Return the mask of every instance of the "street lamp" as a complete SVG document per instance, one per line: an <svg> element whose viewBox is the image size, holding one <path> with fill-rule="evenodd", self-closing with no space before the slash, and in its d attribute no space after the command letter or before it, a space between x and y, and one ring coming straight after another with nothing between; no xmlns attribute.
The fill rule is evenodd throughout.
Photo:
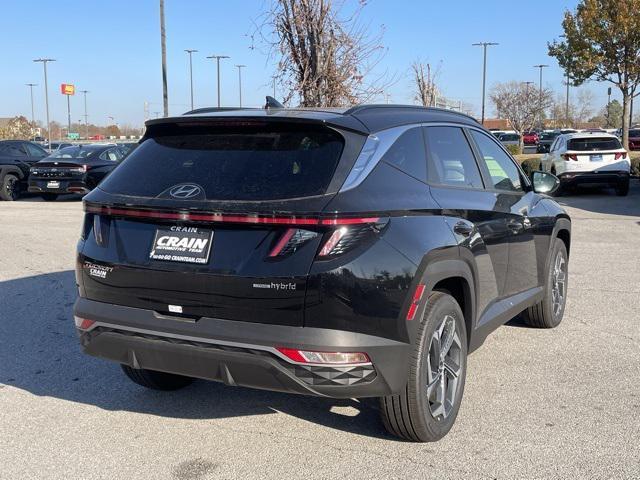
<svg viewBox="0 0 640 480"><path fill-rule="evenodd" d="M540 114L539 121L539 125L542 130L543 125L542 124L542 86L543 68L546 68L550 65L542 64L538 64L540 65L536 65L532 66L535 68L539 68L539 116Z"/></svg>
<svg viewBox="0 0 640 480"><path fill-rule="evenodd" d="M31 87L30 88L31 109L32 117L31 115L32 122L31 120L32 126L32 133L36 132L35 131L35 121L34 108L33 87L38 85L34 83L28 83L24 85Z"/></svg>
<svg viewBox="0 0 640 480"><path fill-rule="evenodd" d="M166 49L166 34L165 23L164 4L164 0L159 0L160 14L160 22L161 44L162 77L163 89L163 103L164 117L168 117L168 97L167 74Z"/></svg>
<svg viewBox="0 0 640 480"><path fill-rule="evenodd" d="M240 64L234 66L238 68L239 92L239 106L241 109L242 105L242 80L241 69L245 67L246 67L246 65Z"/></svg>
<svg viewBox="0 0 640 480"><path fill-rule="evenodd" d="M224 55L212 55L205 58L211 59L215 59L217 64L217 105L219 109L221 105L220 90L220 59L227 59L231 57Z"/></svg>
<svg viewBox="0 0 640 480"><path fill-rule="evenodd" d="M198 50L192 49L185 49L184 51L188 53L189 57L189 61L190 83L190 90L191 106L191 110L195 109L194 108L193 91L193 86L192 65L192 54L198 52Z"/></svg>
<svg viewBox="0 0 640 480"><path fill-rule="evenodd" d="M84 99L84 110L85 130L85 140L89 139L88 138L88 124L87 103L87 94L90 91L86 90L82 90L79 92L83 93Z"/></svg>
<svg viewBox="0 0 640 480"><path fill-rule="evenodd" d="M50 123L49 113L48 96L47 66L47 63L56 61L55 59L47 58L41 58L32 60L35 62L42 62L44 71L45 93L45 106L46 110L47 132L47 140L49 152L51 152L51 148L50 146L51 142Z"/></svg>
<svg viewBox="0 0 640 480"><path fill-rule="evenodd" d="M485 103L486 81L486 73L487 51L487 46L495 46L500 44L493 42L478 42L471 45L474 46L479 46L483 47L483 69L482 92L482 101L481 120L481 124L484 124L485 116Z"/></svg>

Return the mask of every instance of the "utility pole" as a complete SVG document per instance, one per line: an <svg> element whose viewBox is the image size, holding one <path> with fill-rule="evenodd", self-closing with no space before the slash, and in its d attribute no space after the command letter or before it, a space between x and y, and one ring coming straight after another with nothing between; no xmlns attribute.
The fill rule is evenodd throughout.
<svg viewBox="0 0 640 480"><path fill-rule="evenodd" d="M532 66L535 68L539 68L539 126L542 130L543 125L542 118L542 86L543 72L543 68L545 68L549 66L544 64L538 64L540 65L536 65Z"/></svg>
<svg viewBox="0 0 640 480"><path fill-rule="evenodd" d="M567 124L566 126L568 127L572 126L569 123L570 119L569 118L569 98L570 78L568 70L566 73L566 100L565 113Z"/></svg>
<svg viewBox="0 0 640 480"><path fill-rule="evenodd" d="M51 148L50 146L51 142L50 121L49 115L48 94L47 68L47 63L56 61L55 59L45 58L33 59L34 62L39 62L43 63L44 72L45 90L45 106L46 110L47 132L47 140L49 152L51 152Z"/></svg>
<svg viewBox="0 0 640 480"><path fill-rule="evenodd" d="M220 59L227 59L231 57L224 55L212 55L205 58L211 59L215 59L217 64L217 105L219 109L221 105L220 80Z"/></svg>
<svg viewBox="0 0 640 480"><path fill-rule="evenodd" d="M88 140L89 135L88 134L88 124L87 103L87 94L90 91L86 90L82 90L79 92L83 93L84 99L84 110L85 130L85 140Z"/></svg>
<svg viewBox="0 0 640 480"><path fill-rule="evenodd" d="M161 41L162 67L163 96L163 103L164 117L168 117L168 98L167 75L166 50L166 38L165 23L164 4L164 0L159 0L160 8L160 19Z"/></svg>
<svg viewBox="0 0 640 480"><path fill-rule="evenodd" d="M31 87L30 88L31 109L32 116L31 114L32 134L35 133L35 123L34 106L33 87L38 85L34 83L28 83L24 85ZM33 139L34 135L32 135Z"/></svg>
<svg viewBox="0 0 640 480"><path fill-rule="evenodd" d="M194 108L193 85L192 64L192 54L198 52L198 50L190 49L185 49L184 51L188 53L189 57L189 61L190 83L190 92L191 106L191 110L195 109Z"/></svg>
<svg viewBox="0 0 640 480"><path fill-rule="evenodd" d="M240 64L239 65L235 65L238 69L239 90L239 106L241 109L242 105L242 80L241 69L245 67L246 67L246 65Z"/></svg>
<svg viewBox="0 0 640 480"><path fill-rule="evenodd" d="M483 66L482 89L482 99L481 120L481 124L484 124L485 116L485 107L486 85L486 75L487 53L487 46L496 46L500 44L493 42L479 42L471 45L474 46L479 46L483 47Z"/></svg>
<svg viewBox="0 0 640 480"><path fill-rule="evenodd" d="M608 89L608 94L607 113L607 123L606 125L609 129L611 125L610 120L610 112L611 96L612 90L610 86Z"/></svg>

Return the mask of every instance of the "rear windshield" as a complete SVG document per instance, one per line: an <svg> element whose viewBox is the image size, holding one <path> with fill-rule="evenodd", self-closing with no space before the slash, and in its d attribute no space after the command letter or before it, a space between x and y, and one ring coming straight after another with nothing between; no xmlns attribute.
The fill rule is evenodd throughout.
<svg viewBox="0 0 640 480"><path fill-rule="evenodd" d="M633 130L629 130L629 137L640 137L640 129L635 129Z"/></svg>
<svg viewBox="0 0 640 480"><path fill-rule="evenodd" d="M506 135L502 135L498 138L502 141L515 141L519 140L519 136L516 134L504 134Z"/></svg>
<svg viewBox="0 0 640 480"><path fill-rule="evenodd" d="M300 127L288 125L268 127L258 126L199 128L177 135L173 132L147 139L135 149L117 169L101 183L100 188L110 193L146 197L157 197L171 187L183 183L191 183L201 186L207 200L274 200L319 195L326 192L338 163L344 144L343 137L336 132L321 126L308 126Z"/></svg>
<svg viewBox="0 0 640 480"><path fill-rule="evenodd" d="M65 147L53 153L49 158L57 158L61 159L68 158L86 158L91 156L95 154L101 150L93 147L73 146Z"/></svg>
<svg viewBox="0 0 640 480"><path fill-rule="evenodd" d="M606 137L595 137L593 138L578 138L569 140L568 145L568 150L575 151L589 151L612 150L620 149L621 147L620 141L616 138Z"/></svg>
<svg viewBox="0 0 640 480"><path fill-rule="evenodd" d="M544 133L540 135L540 139L543 140L550 140L555 139L558 135L559 137L559 133L553 132L551 133Z"/></svg>

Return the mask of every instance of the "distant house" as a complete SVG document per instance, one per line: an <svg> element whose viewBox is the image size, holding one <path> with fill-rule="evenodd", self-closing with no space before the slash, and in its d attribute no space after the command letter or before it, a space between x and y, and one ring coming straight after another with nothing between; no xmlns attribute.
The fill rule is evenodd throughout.
<svg viewBox="0 0 640 480"><path fill-rule="evenodd" d="M504 119L484 119L484 127L490 130L510 130L511 128L508 120Z"/></svg>

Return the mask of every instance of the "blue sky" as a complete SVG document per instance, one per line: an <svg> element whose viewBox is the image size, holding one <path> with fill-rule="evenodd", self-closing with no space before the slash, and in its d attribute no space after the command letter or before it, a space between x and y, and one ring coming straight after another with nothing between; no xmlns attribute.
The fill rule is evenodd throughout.
<svg viewBox="0 0 640 480"><path fill-rule="evenodd" d="M144 101L149 102L151 116L162 110L162 103L158 0L63 1L37 0L0 0L4 20L0 32L0 117L22 114L30 116L28 82L40 84L35 91L36 119L45 119L42 64L33 63L32 59L45 56L58 59L48 67L51 118L66 124L66 100L60 93L60 83L75 83L77 90L88 89L89 120L97 124L108 124L108 116L113 116L119 124L141 125L144 115ZM418 58L440 66L439 83L445 95L471 104L478 113L480 108L482 56L480 48L471 46L473 42L492 41L501 43L489 51L488 85L506 80L538 81L538 73L531 65L542 63L551 65L545 72L545 85L563 93L562 74L554 59L547 56L546 42L560 35L563 10L575 7L576 0L479 0L440 1L430 0L369 0L360 19L374 30L384 26L383 43L388 50L379 67L395 75L397 82L388 89L393 103L412 103L410 64ZM166 0L166 17L170 114L180 114L189 108L188 63L185 47L200 50L194 56L194 85L196 106L215 105L215 65L205 56L225 53L233 58L222 62L222 105L238 105L238 85L236 64L246 64L243 74L243 101L245 105L260 105L271 91L270 82L275 66L262 49L250 49L250 33L269 0ZM586 87L593 91L598 108L606 102L606 84L593 84ZM72 121L78 121L83 113L81 95L72 98Z"/></svg>

